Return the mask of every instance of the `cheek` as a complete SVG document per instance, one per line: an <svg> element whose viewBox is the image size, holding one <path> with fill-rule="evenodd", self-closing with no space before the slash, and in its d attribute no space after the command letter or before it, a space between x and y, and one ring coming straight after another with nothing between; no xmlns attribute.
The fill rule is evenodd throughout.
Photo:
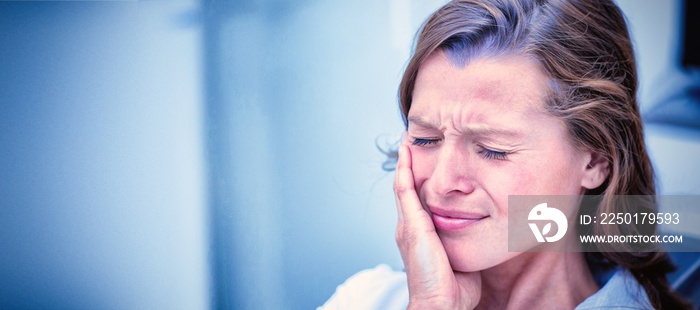
<svg viewBox="0 0 700 310"><path fill-rule="evenodd" d="M509 194L513 195L577 195L580 183L577 178L580 177L575 168L574 164L566 158L550 158L546 160L533 160L529 162L521 164L519 168L514 170L512 174L513 179L512 184L513 188Z"/></svg>
<svg viewBox="0 0 700 310"><path fill-rule="evenodd" d="M517 169L513 169L506 175L501 177L505 180L501 180L499 183L503 184L507 184L508 189L507 187L506 191L508 195L513 195L532 194L536 187L538 187L539 179L536 172L529 169L522 169L525 167L522 166Z"/></svg>

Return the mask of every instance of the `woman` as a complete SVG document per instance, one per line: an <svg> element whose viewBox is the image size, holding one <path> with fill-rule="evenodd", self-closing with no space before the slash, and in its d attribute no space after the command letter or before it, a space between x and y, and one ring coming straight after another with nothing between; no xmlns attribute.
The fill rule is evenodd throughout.
<svg viewBox="0 0 700 310"><path fill-rule="evenodd" d="M406 268L405 276L382 267L358 274L342 285L324 307L339 308L482 309L586 309L606 307L683 309L690 307L671 291L664 275L673 268L665 253L610 252L601 247L599 253L507 252L508 195L594 195L597 199L596 212L632 212L628 206L612 203L613 195L655 195L652 167L644 147L641 121L636 101L637 80L633 52L623 15L611 1L566 0L463 0L450 2L434 13L424 24L400 86L399 99L407 131L399 150L395 187L399 220L395 236ZM620 234L618 225L596 226L597 234ZM596 281L607 268L614 274L602 284ZM575 234L565 236L573 243Z"/></svg>

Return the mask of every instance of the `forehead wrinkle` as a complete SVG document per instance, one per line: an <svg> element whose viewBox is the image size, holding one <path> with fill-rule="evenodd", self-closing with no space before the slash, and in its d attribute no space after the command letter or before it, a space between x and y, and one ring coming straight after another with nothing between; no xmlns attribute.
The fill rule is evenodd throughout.
<svg viewBox="0 0 700 310"><path fill-rule="evenodd" d="M494 136L492 135L502 136L510 138L519 138L523 137L523 133L516 130L511 130L504 128L494 126L490 126L484 123L472 122L465 124L456 124L456 118L447 118L453 121L452 125L455 130L464 134L479 136ZM445 132L446 126L440 126L418 116L412 116L408 118L409 124L413 124L430 129L437 129Z"/></svg>
<svg viewBox="0 0 700 310"><path fill-rule="evenodd" d="M490 113L484 114L479 112L479 109L458 109L461 110L447 120L451 118L451 124L456 130L465 134L480 136L501 136L509 138L522 138L525 134L513 128L508 129L503 122L489 117ZM477 105L487 105L498 110L512 112L512 106L504 104L513 100L514 96L513 92L505 91L493 90L493 85L482 87L479 88L483 90L480 98L471 98L472 106ZM495 80L497 84L501 84L499 80Z"/></svg>
<svg viewBox="0 0 700 310"><path fill-rule="evenodd" d="M452 125L455 130L464 134L475 136L501 136L509 138L521 138L525 134L515 129L509 129L504 127L498 122L489 121L488 116L470 111L463 110L457 117L452 117Z"/></svg>
<svg viewBox="0 0 700 310"><path fill-rule="evenodd" d="M470 134L489 135L498 135L510 137L524 137L525 132L520 132L515 128L507 129L511 122L539 117L544 105L547 77L540 71L522 67L524 63L537 63L527 57L515 57L475 59L464 68L455 68L441 52L430 57L423 66L431 68L427 70L420 70L416 82L414 105L409 116L409 123L443 131L449 129ZM451 82L461 80L460 84ZM510 65L516 60L515 66ZM446 65L440 61L446 61ZM416 109L420 104L421 108Z"/></svg>
<svg viewBox="0 0 700 310"><path fill-rule="evenodd" d="M521 138L523 135L523 133L515 130L511 130L503 128L483 125L484 124L471 124L473 125L468 125L460 129L470 134L477 136L502 136L512 138Z"/></svg>
<svg viewBox="0 0 700 310"><path fill-rule="evenodd" d="M437 124L435 124L422 117L413 115L413 116L409 115L408 119L408 123L410 124L414 124L425 128L434 129L440 129L440 126Z"/></svg>

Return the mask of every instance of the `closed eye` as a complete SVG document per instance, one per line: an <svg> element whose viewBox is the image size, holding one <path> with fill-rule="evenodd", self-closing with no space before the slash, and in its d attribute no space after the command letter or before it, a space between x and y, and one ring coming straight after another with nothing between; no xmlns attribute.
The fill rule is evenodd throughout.
<svg viewBox="0 0 700 310"><path fill-rule="evenodd" d="M419 138L415 138L412 144L418 146L425 146L429 145L434 144L440 141L442 139L429 139Z"/></svg>
<svg viewBox="0 0 700 310"><path fill-rule="evenodd" d="M482 147L480 151L478 153L484 155L482 156L486 159L507 160L507 153L503 151L496 151L485 148Z"/></svg>

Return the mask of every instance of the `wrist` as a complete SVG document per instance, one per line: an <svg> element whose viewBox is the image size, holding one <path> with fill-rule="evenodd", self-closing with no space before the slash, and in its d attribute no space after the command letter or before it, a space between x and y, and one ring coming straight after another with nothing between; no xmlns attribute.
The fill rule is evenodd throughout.
<svg viewBox="0 0 700 310"><path fill-rule="evenodd" d="M406 309L409 310L443 310L466 309L472 309L465 306L467 305L454 304L456 303L445 300L439 301L441 300L411 300L408 305Z"/></svg>

